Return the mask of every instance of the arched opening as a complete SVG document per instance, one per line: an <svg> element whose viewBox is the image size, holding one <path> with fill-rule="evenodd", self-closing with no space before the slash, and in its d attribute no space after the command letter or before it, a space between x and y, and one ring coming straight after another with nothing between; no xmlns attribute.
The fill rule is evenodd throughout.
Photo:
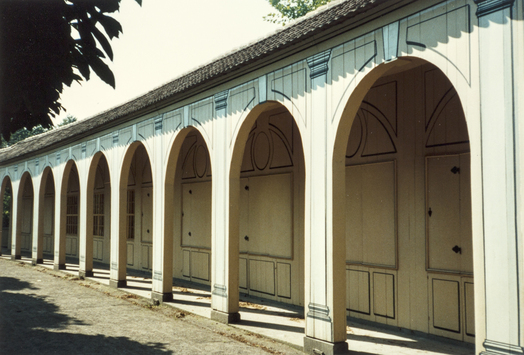
<svg viewBox="0 0 524 355"><path fill-rule="evenodd" d="M87 275L93 275L94 269L106 270L105 274L108 275L110 260L110 254L111 196L110 173L108 164L104 154L99 151L92 159L87 181L87 214L85 264L85 270L80 270Z"/></svg>
<svg viewBox="0 0 524 355"><path fill-rule="evenodd" d="M173 265L173 277L179 280L203 285L210 286L211 280L211 165L208 147L204 139L197 129L191 128L178 134L182 137L176 137L182 142L178 149L178 157L174 163L176 167L174 178L171 182L174 186L172 219L173 229Z"/></svg>
<svg viewBox="0 0 524 355"><path fill-rule="evenodd" d="M12 187L10 178L6 176L3 180L0 189L0 198L2 202L2 218L1 239L0 237L1 244L0 249L1 253L10 254L11 250L12 226Z"/></svg>
<svg viewBox="0 0 524 355"><path fill-rule="evenodd" d="M249 114L239 130L234 147L230 172L230 238L238 238L239 248L239 288L243 299L256 304L260 298L274 301L304 307L304 230L305 166L301 135L293 116L284 106L275 102L268 102L258 106ZM248 319L250 315L242 315L243 319Z"/></svg>
<svg viewBox="0 0 524 355"><path fill-rule="evenodd" d="M54 251L54 234L55 212L55 186L53 173L51 167L46 167L42 173L39 196L39 212L38 238L36 259L34 262L39 263L43 263L45 259L50 259L52 262Z"/></svg>
<svg viewBox="0 0 524 355"><path fill-rule="evenodd" d="M409 58L403 66L382 65L377 78L372 75L370 81L363 81L346 107L337 136L334 159L334 210L345 211L344 215L334 216L334 229L345 230L346 246L346 307L350 325L364 321L422 332L467 342L474 342L475 329L474 312L472 229L471 224L470 149L465 115L457 92L443 72L425 61ZM337 182L345 187L345 194L341 194Z"/></svg>
<svg viewBox="0 0 524 355"><path fill-rule="evenodd" d="M28 171L21 176L18 195L17 222L16 245L15 258L20 258L22 255L31 258L32 244L33 220L33 210L34 192L32 178Z"/></svg>
<svg viewBox="0 0 524 355"><path fill-rule="evenodd" d="M55 259L55 267L62 269L66 269L68 263L70 268L78 269L79 259L79 238L80 228L85 227L80 225L80 199L84 197L80 193L80 183L77 166L73 160L69 160L65 166L61 190L61 225L59 237L59 242L58 263Z"/></svg>
<svg viewBox="0 0 524 355"><path fill-rule="evenodd" d="M127 201L120 207L120 225L126 231L119 236L125 239L125 249L122 253L126 256L119 262L124 262L128 274L139 277L146 277L151 283L153 247L153 183L151 166L149 156L143 144L135 141L129 148L124 159L120 184L121 201Z"/></svg>

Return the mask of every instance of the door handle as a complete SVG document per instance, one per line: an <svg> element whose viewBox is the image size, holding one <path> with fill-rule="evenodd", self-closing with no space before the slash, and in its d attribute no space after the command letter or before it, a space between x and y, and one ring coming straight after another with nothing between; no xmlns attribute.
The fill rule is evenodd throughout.
<svg viewBox="0 0 524 355"><path fill-rule="evenodd" d="M461 254L461 247L460 247L457 245L456 245L452 248L452 252L453 251L456 253Z"/></svg>

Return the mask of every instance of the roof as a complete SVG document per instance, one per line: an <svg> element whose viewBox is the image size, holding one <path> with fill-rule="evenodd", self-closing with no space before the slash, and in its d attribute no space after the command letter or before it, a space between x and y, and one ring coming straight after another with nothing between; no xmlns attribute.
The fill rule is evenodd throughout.
<svg viewBox="0 0 524 355"><path fill-rule="evenodd" d="M87 119L70 124L24 140L12 146L0 150L0 163L14 160L43 149L48 149L77 137L79 138L96 130L108 128L133 114L150 107L161 107L163 102L172 99L200 86L210 83L220 77L227 75L231 75L249 65L296 45L345 21L349 20L374 8L389 0L335 0L311 13L268 36L225 55L140 96L128 102Z"/></svg>

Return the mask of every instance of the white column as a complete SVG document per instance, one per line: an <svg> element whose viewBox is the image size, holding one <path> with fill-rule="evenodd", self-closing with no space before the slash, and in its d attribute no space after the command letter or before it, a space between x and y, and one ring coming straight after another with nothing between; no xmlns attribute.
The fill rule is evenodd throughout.
<svg viewBox="0 0 524 355"><path fill-rule="evenodd" d="M20 180L18 176L15 176L15 178L12 182L12 216L11 223L12 227L11 234L12 232L11 243L12 241L11 250L11 259L13 260L21 258L21 253L20 251L21 247L19 238L17 237L18 233L18 218L19 220L18 211L18 199L20 184ZM17 173L15 170L15 174Z"/></svg>
<svg viewBox="0 0 524 355"><path fill-rule="evenodd" d="M65 269L65 253L66 215L67 193L67 185L64 186L64 173L66 164L62 164L59 153L57 153L56 160L56 166L54 170L55 194L55 206L54 250L54 270Z"/></svg>
<svg viewBox="0 0 524 355"><path fill-rule="evenodd" d="M345 285L344 280L334 280L340 273L339 267L344 267L344 263L339 261L339 254L336 250L340 245L335 246L333 234L332 212L332 183L333 155L328 138L330 121L327 115L327 73L331 52L329 50L310 57L307 61L310 68L311 88L311 103L308 115L308 129L309 153L306 159L306 228L305 232L306 248L306 279L310 289L306 289L306 336L304 340L304 350L309 353L318 353L331 354L347 351L345 311L344 302L339 301L345 299L345 288L336 285Z"/></svg>
<svg viewBox="0 0 524 355"><path fill-rule="evenodd" d="M35 175L36 175L33 179L33 217L32 240L32 264L35 265L43 262L43 252L42 248L43 236L43 226L40 220L43 216L41 213L43 210L40 205L44 201L40 201L40 191L42 187L42 173L38 174L38 171L35 171ZM37 164L36 170L39 168Z"/></svg>
<svg viewBox="0 0 524 355"><path fill-rule="evenodd" d="M171 241L173 236L165 236L165 188L164 153L162 143L162 116L155 119L155 135L153 138L153 154L151 161L153 176L153 268L152 291L152 298L161 302L170 301L173 299L172 289L173 249Z"/></svg>
<svg viewBox="0 0 524 355"><path fill-rule="evenodd" d="M520 354L524 353L520 339L521 326L519 320L517 229L516 200L515 131L512 55L512 1L475 1L478 5L477 14L479 22L480 73L482 148L482 168L483 190L485 272L486 298L486 337L484 344L486 351L482 354Z"/></svg>
<svg viewBox="0 0 524 355"><path fill-rule="evenodd" d="M113 147L112 152L112 159L108 161L110 171L111 187L111 238L110 243L111 247L110 256L110 287L118 288L126 286L126 256L127 252L126 221L127 193L127 186L121 186L123 157L125 151L119 147ZM129 174L128 170L123 174ZM133 138L137 137L135 133ZM136 132L134 127L134 133Z"/></svg>
<svg viewBox="0 0 524 355"><path fill-rule="evenodd" d="M216 115L213 126L213 146L210 152L213 160L212 197L212 307L211 318L224 323L238 322L240 318L238 311L239 292L238 283L238 234L231 233L229 224L230 220L230 189L235 188L230 186L229 171L229 140L227 116L227 108L228 90L215 95L215 105Z"/></svg>
<svg viewBox="0 0 524 355"><path fill-rule="evenodd" d="M85 144L82 148L82 159L77 164L79 179L79 224L78 228L79 238L79 277L86 277L93 276L92 264L92 248L93 240L92 236L93 230L93 223L92 219L88 221L87 218L88 213L88 208L92 208L93 191L88 191L87 181L89 177L89 164L92 160L86 158L86 155ZM92 196L88 199L88 193ZM90 248L91 253L87 253Z"/></svg>

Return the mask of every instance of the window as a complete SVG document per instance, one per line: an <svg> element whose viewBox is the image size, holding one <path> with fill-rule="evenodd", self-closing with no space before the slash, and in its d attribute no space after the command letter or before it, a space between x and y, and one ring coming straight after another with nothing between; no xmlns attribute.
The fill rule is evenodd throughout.
<svg viewBox="0 0 524 355"><path fill-rule="evenodd" d="M104 193L94 193L93 218L93 235L103 237L104 235Z"/></svg>
<svg viewBox="0 0 524 355"><path fill-rule="evenodd" d="M78 195L67 196L66 220L66 233L72 235L78 235Z"/></svg>
<svg viewBox="0 0 524 355"><path fill-rule="evenodd" d="M127 239L134 239L135 233L135 191L133 190L128 190L127 197Z"/></svg>

